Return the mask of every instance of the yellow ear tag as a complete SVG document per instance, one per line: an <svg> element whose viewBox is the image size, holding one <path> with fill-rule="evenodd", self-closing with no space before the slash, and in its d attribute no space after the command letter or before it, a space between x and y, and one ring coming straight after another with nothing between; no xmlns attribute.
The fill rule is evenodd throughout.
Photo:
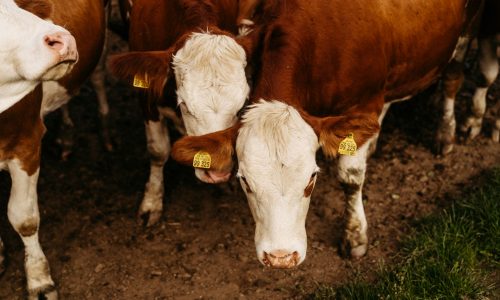
<svg viewBox="0 0 500 300"><path fill-rule="evenodd" d="M139 88L148 89L150 85L149 84L149 80L147 74L143 75L145 76L143 78L140 74L136 74L134 77L133 82L133 86Z"/></svg>
<svg viewBox="0 0 500 300"><path fill-rule="evenodd" d="M357 146L357 145L354 139L353 133L349 133L347 137L342 140L339 145L338 153L342 155L348 155L352 156L356 154Z"/></svg>
<svg viewBox="0 0 500 300"><path fill-rule="evenodd" d="M196 153L193 160L193 167L198 168L200 168L209 169L211 165L211 158L210 154L206 152L201 151L197 153Z"/></svg>

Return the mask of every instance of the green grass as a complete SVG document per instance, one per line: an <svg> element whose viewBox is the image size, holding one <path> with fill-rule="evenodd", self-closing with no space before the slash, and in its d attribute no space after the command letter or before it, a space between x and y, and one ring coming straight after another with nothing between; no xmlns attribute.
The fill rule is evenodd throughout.
<svg viewBox="0 0 500 300"><path fill-rule="evenodd" d="M500 257L500 169L494 169L486 174L487 179L485 184L466 193L465 197L454 202L449 209L436 216L432 216L420 221L414 232L403 244L401 255L401 262L394 266L382 266L375 283L365 283L361 277L340 287L320 286L310 298L315 299L451 299L500 299L500 295L492 295L498 287L492 278L491 272L499 271Z"/></svg>

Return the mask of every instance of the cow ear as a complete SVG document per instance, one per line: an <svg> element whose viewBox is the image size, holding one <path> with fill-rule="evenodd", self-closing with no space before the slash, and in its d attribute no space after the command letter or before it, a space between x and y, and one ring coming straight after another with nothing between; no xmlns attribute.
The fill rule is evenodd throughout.
<svg viewBox="0 0 500 300"><path fill-rule="evenodd" d="M192 166L195 155L200 152L204 152L210 154L210 169L218 171L228 171L232 169L235 143L240 126L239 122L233 126L224 130L219 131L200 136L185 136L174 143L171 153L173 159L182 164Z"/></svg>
<svg viewBox="0 0 500 300"><path fill-rule="evenodd" d="M172 60L172 48L164 51L158 51L130 52L111 56L109 65L111 73L123 81L128 83L136 88L141 89L156 97L162 96L164 87L171 73L170 64Z"/></svg>
<svg viewBox="0 0 500 300"><path fill-rule="evenodd" d="M260 42L265 32L261 27L255 27L252 32L247 35L239 36L235 39L238 44L244 49L247 59L247 61L251 61L253 57L258 51L259 47L262 46Z"/></svg>
<svg viewBox="0 0 500 300"><path fill-rule="evenodd" d="M357 114L351 114L344 116L335 116L320 118L307 115L303 116L307 123L309 123L318 137L319 143L325 156L331 158L336 157L341 141L348 137L351 133L358 148L362 146L366 141L379 131L380 128L376 114L360 113Z"/></svg>

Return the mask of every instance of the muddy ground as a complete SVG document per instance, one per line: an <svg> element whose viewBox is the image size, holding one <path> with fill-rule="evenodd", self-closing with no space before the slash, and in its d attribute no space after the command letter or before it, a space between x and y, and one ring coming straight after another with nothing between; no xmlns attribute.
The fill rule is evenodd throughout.
<svg viewBox="0 0 500 300"><path fill-rule="evenodd" d="M492 143L486 136L490 131L486 126L485 133L472 142L458 144L452 154L445 157L436 156L432 150L435 146L433 140L439 109L428 93L408 102L394 105L386 118L376 154L370 159L364 191L365 208L369 224L370 247L367 256L357 261L342 259L337 253L343 208L343 196L335 175L335 164L318 157L322 170L312 198L307 221L308 245L307 260L294 270L274 270L265 268L257 261L253 240L254 224L243 193L235 181L223 187L213 186L198 182L191 169L169 161L165 169L166 183L165 212L159 225L145 229L135 218L148 173L148 162L143 124L137 102L129 88L110 77L108 81L112 131L116 148L113 153L105 152L99 137L99 124L95 94L88 86L71 103L71 112L76 126L74 151L68 161L60 161L56 139L60 118L56 111L46 119L48 133L45 138L39 184L39 202L42 218L40 239L62 299L265 299L302 298L322 283L340 285L360 275L372 280L381 262L390 263L397 259L399 244L419 218L447 206L453 197L460 195L466 187L476 184L478 176L483 170L500 165L500 145ZM0 281L0 299L22 299L25 295L22 243L8 222L5 212L11 183L8 174L4 172L0 174L0 233L6 245L8 265ZM461 122L467 110L473 85L468 81L457 105L457 113ZM112 36L111 52L123 51L125 44L116 36ZM500 97L500 91L497 87L492 94Z"/></svg>

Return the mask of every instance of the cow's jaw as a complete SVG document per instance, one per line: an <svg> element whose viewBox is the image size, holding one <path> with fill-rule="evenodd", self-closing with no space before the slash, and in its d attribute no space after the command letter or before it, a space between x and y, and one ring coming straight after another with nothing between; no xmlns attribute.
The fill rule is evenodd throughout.
<svg viewBox="0 0 500 300"><path fill-rule="evenodd" d="M225 129L233 125L237 120L237 114L244 105L249 93L249 87L245 76L246 56L242 47L232 38L228 36L205 33L194 33L177 52L173 59L173 64L177 87L177 96L185 126L188 135L201 135Z"/></svg>
<svg viewBox="0 0 500 300"><path fill-rule="evenodd" d="M16 6L13 1L5 1L0 4L0 27L2 31L0 38L0 102L0 112L8 108L21 99L28 93L42 80L56 80L68 73L78 58L75 39L67 30L48 21L43 20L32 14Z"/></svg>
<svg viewBox="0 0 500 300"><path fill-rule="evenodd" d="M243 124L240 129L236 144L236 150L239 166L238 175L242 188L245 193L256 224L255 241L258 259L267 266L279 268L289 268L298 265L305 259L307 247L307 239L305 227L305 222L310 200L311 192L315 182L318 169L315 159L315 154L318 147L318 140L313 130L301 117L297 110L280 102L262 102L251 106L243 118Z"/></svg>

